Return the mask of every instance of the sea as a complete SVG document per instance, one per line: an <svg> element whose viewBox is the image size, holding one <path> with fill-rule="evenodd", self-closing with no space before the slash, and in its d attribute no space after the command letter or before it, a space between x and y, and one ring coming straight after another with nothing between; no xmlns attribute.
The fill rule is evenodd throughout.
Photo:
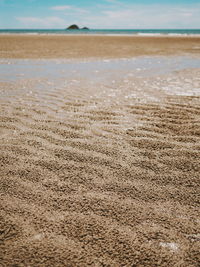
<svg viewBox="0 0 200 267"><path fill-rule="evenodd" d="M0 34L22 34L39 35L43 34L44 35L58 34L63 35L74 34L74 35L78 34L97 35L130 35L153 36L162 35L167 36L165 35L174 36L186 36L191 35L196 36L200 35L200 29L101 29L79 30L75 30L55 29L0 29Z"/></svg>

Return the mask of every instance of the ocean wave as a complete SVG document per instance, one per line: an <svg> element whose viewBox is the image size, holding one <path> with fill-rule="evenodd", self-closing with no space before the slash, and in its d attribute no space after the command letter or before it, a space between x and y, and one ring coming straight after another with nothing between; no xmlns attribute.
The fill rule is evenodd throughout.
<svg viewBox="0 0 200 267"><path fill-rule="evenodd" d="M68 31L61 29L56 30L52 29L47 30L41 29L29 29L25 30L25 29L14 30L0 29L0 34L10 34L41 35L110 35L114 36L119 35L127 36L125 35L138 36L200 36L200 29L184 30L176 29L178 30L161 30L151 29L153 30L144 29L138 30L139 29L132 30L128 29L120 30L112 29L106 30L102 29L92 29L86 32L84 31Z"/></svg>

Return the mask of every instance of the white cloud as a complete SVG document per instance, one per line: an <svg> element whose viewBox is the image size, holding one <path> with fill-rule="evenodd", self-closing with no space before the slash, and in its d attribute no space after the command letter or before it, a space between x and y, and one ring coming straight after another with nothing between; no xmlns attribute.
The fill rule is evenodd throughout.
<svg viewBox="0 0 200 267"><path fill-rule="evenodd" d="M63 11L67 10L72 9L72 7L68 5L64 5L60 6L54 6L50 8L53 10L59 11Z"/></svg>
<svg viewBox="0 0 200 267"><path fill-rule="evenodd" d="M88 11L84 9L75 7L73 6L68 5L64 5L62 6L54 6L50 8L51 10L60 11L69 11L70 13L74 12L72 13L88 13Z"/></svg>
<svg viewBox="0 0 200 267"><path fill-rule="evenodd" d="M111 3L117 4L121 4L119 1L115 0L105 0L106 2Z"/></svg>
<svg viewBox="0 0 200 267"><path fill-rule="evenodd" d="M128 5L125 7L105 8L101 10L98 14L90 14L90 16L86 16L81 18L81 22L91 28L127 28L191 28L200 28L200 5L164 5L141 5Z"/></svg>
<svg viewBox="0 0 200 267"><path fill-rule="evenodd" d="M63 27L65 24L65 20L61 19L63 18L55 17L46 17L42 18L38 17L17 17L16 19L21 23L27 28L33 27L40 28L56 27Z"/></svg>
<svg viewBox="0 0 200 267"><path fill-rule="evenodd" d="M193 16L193 13L189 12L184 12L186 13L182 13L182 16L189 17Z"/></svg>

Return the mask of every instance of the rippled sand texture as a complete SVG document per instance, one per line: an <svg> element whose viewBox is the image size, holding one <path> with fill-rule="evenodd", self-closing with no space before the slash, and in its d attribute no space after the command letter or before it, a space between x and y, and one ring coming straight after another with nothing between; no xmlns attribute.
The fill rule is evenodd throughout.
<svg viewBox="0 0 200 267"><path fill-rule="evenodd" d="M200 130L199 126L200 106L199 90L200 86L200 69L192 69L146 78L130 76L126 79L120 76L106 84L97 80L68 78L67 83L56 86L43 78L39 81L35 79L21 79L15 82L1 82L1 175L0 198L0 266L145 266L183 266L187 267L198 266L199 260L200 223L199 218L199 168Z"/></svg>

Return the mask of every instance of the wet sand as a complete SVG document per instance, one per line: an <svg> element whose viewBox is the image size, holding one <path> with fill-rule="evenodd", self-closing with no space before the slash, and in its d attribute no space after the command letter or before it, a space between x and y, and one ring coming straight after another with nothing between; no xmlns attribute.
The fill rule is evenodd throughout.
<svg viewBox="0 0 200 267"><path fill-rule="evenodd" d="M138 59L137 64L119 60L113 63L107 60L100 64L94 62L87 66L89 51L82 64L77 61L65 63L61 60L41 60L30 61L3 59L0 63L10 75L2 74L0 85L1 111L1 125L0 216L0 266L13 266L123 266L167 266L193 267L199 264L200 233L199 204L200 107L200 64L177 58L161 58L147 57L143 62ZM13 52L8 45L8 57L20 55L17 48ZM31 56L39 56L39 52L33 52ZM64 64L71 64L71 70ZM176 66L173 60L181 63Z"/></svg>

